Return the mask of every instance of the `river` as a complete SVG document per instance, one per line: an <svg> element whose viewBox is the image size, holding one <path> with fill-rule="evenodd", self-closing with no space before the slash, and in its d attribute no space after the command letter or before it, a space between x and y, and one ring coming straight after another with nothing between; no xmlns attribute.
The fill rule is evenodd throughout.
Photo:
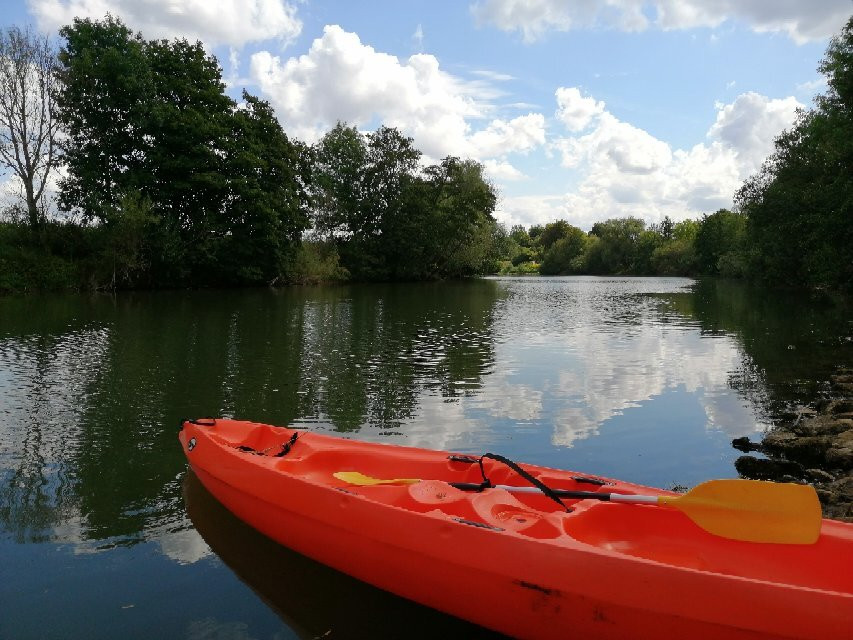
<svg viewBox="0 0 853 640"><path fill-rule="evenodd" d="M853 316L849 302L823 294L767 292L735 283L669 278L503 278L411 285L363 285L285 289L0 297L0 613L0 638L207 638L490 637L487 632L368 587L277 546L233 518L190 475L176 437L180 417L227 416L302 427L358 439L482 453L490 451L529 463L579 470L667 488L691 486L708 478L736 477L732 437L761 435L778 416L826 391L828 378L838 366L853 364Z"/></svg>

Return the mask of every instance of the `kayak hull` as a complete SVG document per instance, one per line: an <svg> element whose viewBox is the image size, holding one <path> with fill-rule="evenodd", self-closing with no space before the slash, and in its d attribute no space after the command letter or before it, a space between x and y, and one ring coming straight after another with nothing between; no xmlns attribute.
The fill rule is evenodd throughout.
<svg viewBox="0 0 853 640"><path fill-rule="evenodd" d="M180 437L191 466L206 488L235 515L274 540L320 562L393 593L512 636L522 638L837 638L848 637L853 611L852 579L836 576L853 554L853 527L825 520L820 540L814 545L764 545L723 540L699 530L679 512L653 506L617 505L584 500L572 504L571 514L541 495L518 499L505 490L492 489L463 498L444 484L444 476L472 481L480 475L479 464L448 462L448 453L357 442L302 432L283 457L273 456L296 432L253 423L219 420L212 423L185 423ZM406 468L437 481L405 486L351 487L333 479L334 471L356 469L377 477L398 478ZM734 575L733 565L707 568L707 560L736 553L742 561L754 560L751 573L761 572L764 564L771 576ZM554 485L568 486L578 474L524 465L526 470ZM773 569L768 547L774 547L776 564L811 563L810 573L792 584L791 568ZM604 479L606 492L666 494L658 490ZM488 474L505 473L500 479L512 483L511 473L493 468ZM272 442L273 450L263 455L261 446ZM788 582L779 583L779 572L787 572ZM639 532L633 542L628 535L632 529Z"/></svg>

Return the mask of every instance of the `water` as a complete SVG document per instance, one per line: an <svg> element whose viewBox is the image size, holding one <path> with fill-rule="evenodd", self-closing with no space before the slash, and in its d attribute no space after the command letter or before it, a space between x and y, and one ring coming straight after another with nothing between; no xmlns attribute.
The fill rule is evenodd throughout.
<svg viewBox="0 0 853 640"><path fill-rule="evenodd" d="M826 296L770 293L731 283L651 278L523 278L415 285L375 285L268 290L0 298L0 612L1 638L211 638L486 637L490 634L364 585L275 545L233 518L189 474L175 435L179 417L217 415L301 426L354 438L480 453L489 450L528 462L601 474L661 487L690 486L709 478L735 477L732 437L760 435L780 413L823 392L834 367L853 364L853 315L848 302Z"/></svg>

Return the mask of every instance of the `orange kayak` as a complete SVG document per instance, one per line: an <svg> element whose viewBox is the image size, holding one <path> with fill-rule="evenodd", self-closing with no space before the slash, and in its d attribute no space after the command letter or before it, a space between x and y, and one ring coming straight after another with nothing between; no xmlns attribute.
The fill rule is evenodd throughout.
<svg viewBox="0 0 853 640"><path fill-rule="evenodd" d="M473 456L407 447L359 442L298 430L225 419L184 420L179 437L193 471L209 491L235 515L274 540L320 562L400 596L518 638L602 639L659 638L723 639L792 638L823 640L850 638L853 621L853 525L824 519L813 544L771 544L730 539L706 531L684 511L655 504L628 504L677 494L606 478L515 463L499 456Z"/></svg>

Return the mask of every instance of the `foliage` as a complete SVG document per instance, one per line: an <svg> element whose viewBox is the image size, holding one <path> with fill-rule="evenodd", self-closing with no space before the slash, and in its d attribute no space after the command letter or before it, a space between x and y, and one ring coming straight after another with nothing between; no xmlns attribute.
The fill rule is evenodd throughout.
<svg viewBox="0 0 853 640"><path fill-rule="evenodd" d="M412 140L393 128L383 127L365 136L352 127L339 122L313 149L312 193L315 225L321 237L336 244L342 266L357 280L408 280L466 276L497 269L495 246L508 244L505 233L498 228L491 215L496 199L493 187L484 179L482 166L474 162L451 157L418 172L420 154Z"/></svg>
<svg viewBox="0 0 853 640"><path fill-rule="evenodd" d="M638 273L637 260L639 253L639 239L645 228L645 224L641 219L628 217L611 219L594 224L590 233L600 239L593 247L587 262L587 268L593 273L628 274Z"/></svg>
<svg viewBox="0 0 853 640"><path fill-rule="evenodd" d="M561 220L553 225L547 225L541 237L550 240L554 235L553 229L559 229L560 236L546 247L540 267L540 273L544 275L565 274L575 272L578 267L576 259L584 253L588 244L588 237L583 231Z"/></svg>
<svg viewBox="0 0 853 640"><path fill-rule="evenodd" d="M747 229L749 244L752 249L751 267L759 277L777 284L800 286L825 286L853 289L853 181L850 176L853 165L853 16L838 35L832 39L819 70L827 76L828 92L817 99L815 109L801 113L795 125L777 138L774 151L757 174L746 181L736 195L736 204L748 218Z"/></svg>
<svg viewBox="0 0 853 640"><path fill-rule="evenodd" d="M742 214L732 212L726 209L721 209L712 214L703 216L695 238L694 243L697 259L702 273L713 275L718 275L725 269L727 275L743 275L742 270L731 265L744 264L743 254L745 239L746 219Z"/></svg>
<svg viewBox="0 0 853 640"><path fill-rule="evenodd" d="M66 42L59 55L62 82L58 97L59 116L66 134L68 176L61 182L60 202L63 209L80 211L85 220L94 220L118 236L111 242L117 247L128 241L127 233L146 235L134 238L134 246L150 255L143 263L126 265L114 274L127 286L142 282L139 271L147 271L148 284L247 284L267 282L280 278L308 223L308 163L302 155L303 148L290 142L267 103L244 92L241 106L225 95L220 66L199 44L180 40L146 41L109 16L102 21L78 20L60 31ZM144 222L126 213L128 202L145 203Z"/></svg>

